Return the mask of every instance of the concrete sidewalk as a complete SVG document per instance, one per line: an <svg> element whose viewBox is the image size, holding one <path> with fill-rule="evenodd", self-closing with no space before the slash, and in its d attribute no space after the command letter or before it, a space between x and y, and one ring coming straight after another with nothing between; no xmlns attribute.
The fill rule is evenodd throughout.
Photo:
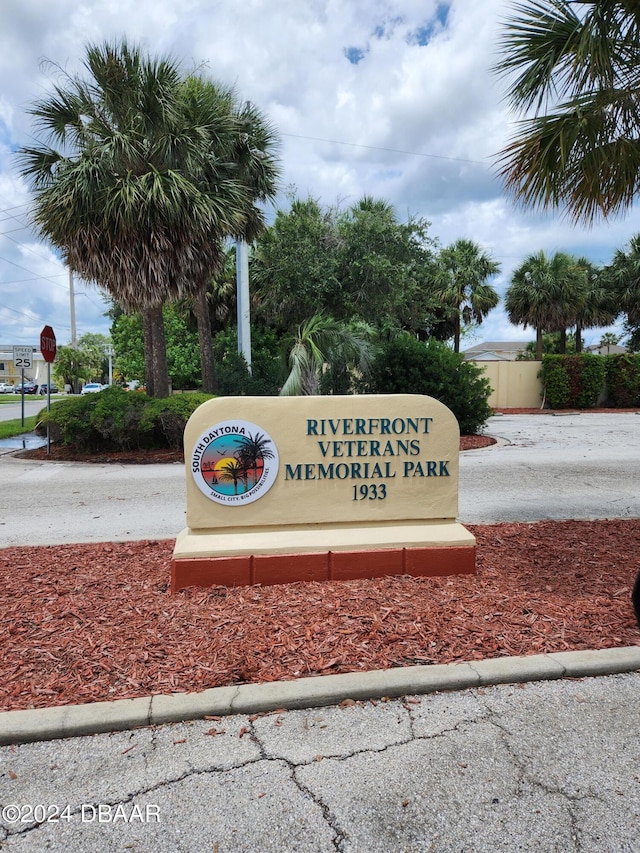
<svg viewBox="0 0 640 853"><path fill-rule="evenodd" d="M348 701L325 708L223 717L105 734L0 748L0 848L21 853L111 853L128 850L137 853L280 853L285 850L300 853L403 853L638 853L640 849L640 745L640 673L475 688L377 701Z"/></svg>

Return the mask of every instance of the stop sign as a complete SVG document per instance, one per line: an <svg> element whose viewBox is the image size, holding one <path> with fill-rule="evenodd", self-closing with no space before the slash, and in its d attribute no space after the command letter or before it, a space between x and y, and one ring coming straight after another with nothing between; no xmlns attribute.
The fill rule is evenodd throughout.
<svg viewBox="0 0 640 853"><path fill-rule="evenodd" d="M56 339L53 329L49 326L45 326L42 331L40 337L40 350L46 362L50 363L54 361L57 352Z"/></svg>

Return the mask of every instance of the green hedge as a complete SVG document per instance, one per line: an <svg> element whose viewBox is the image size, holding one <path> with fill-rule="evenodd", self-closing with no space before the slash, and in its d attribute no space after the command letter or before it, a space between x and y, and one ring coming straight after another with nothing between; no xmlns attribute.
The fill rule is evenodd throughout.
<svg viewBox="0 0 640 853"><path fill-rule="evenodd" d="M609 407L630 408L640 406L640 354L625 353L604 356L587 353L577 355L547 355L543 357L541 374L546 402L551 409L575 408L584 409L595 407L602 398Z"/></svg>
<svg viewBox="0 0 640 853"><path fill-rule="evenodd" d="M172 448L181 449L185 424L193 411L211 396L200 393L191 393L158 400L150 398L144 393L135 391L129 392L114 386L97 393L64 398L53 403L49 413L44 409L39 413L37 433L44 436L49 423L51 440L84 451L93 451Z"/></svg>
<svg viewBox="0 0 640 853"><path fill-rule="evenodd" d="M605 356L606 368L606 377L608 400L611 406L624 408L640 406L640 354L625 353Z"/></svg>

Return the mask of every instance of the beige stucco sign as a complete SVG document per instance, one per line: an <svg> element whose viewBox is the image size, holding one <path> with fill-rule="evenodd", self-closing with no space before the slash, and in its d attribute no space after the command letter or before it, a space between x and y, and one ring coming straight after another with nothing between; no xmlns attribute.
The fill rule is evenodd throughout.
<svg viewBox="0 0 640 853"><path fill-rule="evenodd" d="M208 401L193 414L184 433L187 498L187 528L178 536L173 562L194 559L375 551L433 547L473 547L473 536L457 523L459 434L458 423L449 409L435 399L419 395L375 395L335 397L221 398Z"/></svg>

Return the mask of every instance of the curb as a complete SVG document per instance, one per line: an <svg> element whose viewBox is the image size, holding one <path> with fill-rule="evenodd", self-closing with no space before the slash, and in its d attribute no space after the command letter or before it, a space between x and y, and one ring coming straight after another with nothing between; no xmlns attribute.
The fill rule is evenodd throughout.
<svg viewBox="0 0 640 853"><path fill-rule="evenodd" d="M199 693L184 693L79 705L0 712L0 745L15 744L126 730L134 728L202 718L206 715L222 716L266 712L278 709L294 710L337 704L346 699L362 700L456 690L511 683L616 674L640 670L640 645L608 649L564 652L426 666L403 667L377 671L318 676L294 680L213 688Z"/></svg>

